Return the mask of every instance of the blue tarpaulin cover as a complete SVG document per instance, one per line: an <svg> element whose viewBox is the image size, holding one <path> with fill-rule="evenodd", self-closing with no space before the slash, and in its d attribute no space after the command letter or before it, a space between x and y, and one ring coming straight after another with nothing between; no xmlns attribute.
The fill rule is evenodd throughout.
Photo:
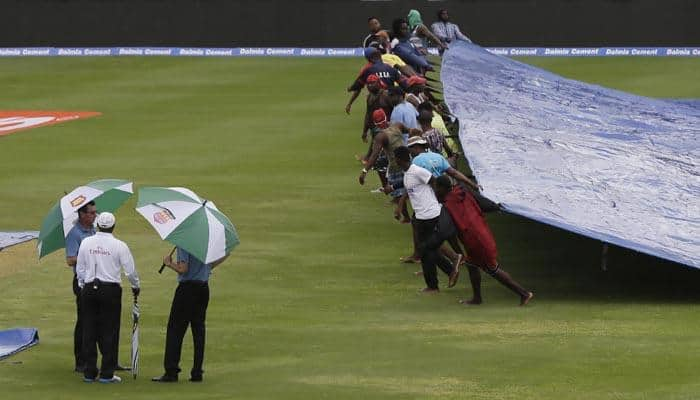
<svg viewBox="0 0 700 400"><path fill-rule="evenodd" d="M8 357L18 352L26 349L38 343L39 341L38 331L34 328L17 328L13 329L0 331L0 359Z"/></svg>
<svg viewBox="0 0 700 400"><path fill-rule="evenodd" d="M454 42L443 58L441 75L446 102L460 122L460 140L474 172L483 186L485 195L504 206L507 211L606 242L700 268L700 108L697 101L676 101L652 99L569 79L508 58L492 54L475 45Z"/></svg>
<svg viewBox="0 0 700 400"><path fill-rule="evenodd" d="M38 238L39 232L37 231L25 231L21 232L0 232L0 250L21 243L34 239Z"/></svg>

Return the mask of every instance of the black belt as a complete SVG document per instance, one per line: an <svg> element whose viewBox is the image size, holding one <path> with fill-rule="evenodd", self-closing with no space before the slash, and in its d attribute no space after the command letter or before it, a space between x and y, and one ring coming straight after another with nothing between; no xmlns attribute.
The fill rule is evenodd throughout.
<svg viewBox="0 0 700 400"><path fill-rule="evenodd" d="M187 285L196 285L201 286L208 285L208 281L196 280L187 280L185 281L181 281L180 284Z"/></svg>
<svg viewBox="0 0 700 400"><path fill-rule="evenodd" d="M87 282L83 285L86 286L92 285L97 286L111 286L120 287L120 284L115 282L104 282L96 279L96 280L89 282Z"/></svg>

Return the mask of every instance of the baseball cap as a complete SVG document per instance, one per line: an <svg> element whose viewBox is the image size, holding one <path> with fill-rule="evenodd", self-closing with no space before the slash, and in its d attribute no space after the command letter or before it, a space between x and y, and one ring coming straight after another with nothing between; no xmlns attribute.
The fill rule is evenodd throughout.
<svg viewBox="0 0 700 400"><path fill-rule="evenodd" d="M372 114L372 119L375 125L382 125L388 122L386 114L382 108L375 110Z"/></svg>
<svg viewBox="0 0 700 400"><path fill-rule="evenodd" d="M419 136L414 136L409 138L407 143L407 147L409 147L420 144L423 145L427 144L427 142L423 137Z"/></svg>
<svg viewBox="0 0 700 400"><path fill-rule="evenodd" d="M98 227L103 228L109 228L113 227L116 221L115 217L112 213L108 212L103 212L101 213L100 213L96 220Z"/></svg>
<svg viewBox="0 0 700 400"><path fill-rule="evenodd" d="M428 81L426 79L417 75L413 75L407 79L407 86L421 85L425 85Z"/></svg>
<svg viewBox="0 0 700 400"><path fill-rule="evenodd" d="M371 84L378 83L379 84L381 88L386 88L386 84L375 74L373 74L367 77L366 82L367 84Z"/></svg>
<svg viewBox="0 0 700 400"><path fill-rule="evenodd" d="M368 59L375 53L377 53L380 51L376 48L372 47L368 47L364 49L364 56L367 60Z"/></svg>

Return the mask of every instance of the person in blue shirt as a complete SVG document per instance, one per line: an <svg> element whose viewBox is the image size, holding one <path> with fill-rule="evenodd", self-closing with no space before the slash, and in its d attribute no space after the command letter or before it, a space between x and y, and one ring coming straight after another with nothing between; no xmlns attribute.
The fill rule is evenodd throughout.
<svg viewBox="0 0 700 400"><path fill-rule="evenodd" d="M400 123L408 129L420 129L417 119L418 113L415 107L410 102L406 101L404 91L399 87L392 87L388 89L389 100L393 108L390 118L390 123ZM404 135L404 144L406 144L409 136L406 132Z"/></svg>
<svg viewBox="0 0 700 400"><path fill-rule="evenodd" d="M203 367L205 339L205 321L209 298L209 290L208 281L212 270L226 259L228 255L210 264L205 264L178 246L177 251L177 263L172 260L172 253L164 257L163 264L177 272L178 285L172 303L167 329L164 362L165 373L161 376L153 378L152 381L165 383L178 381L179 365L183 339L188 326L191 326L194 348L194 358L190 381L195 382L201 382L203 378Z"/></svg>
<svg viewBox="0 0 700 400"><path fill-rule="evenodd" d="M446 158L440 154L429 151L427 141L423 137L416 136L411 138L408 145L410 151L413 157L412 163L430 171L434 177L438 177L444 174L448 175L460 182L476 191L480 190L480 186L451 166Z"/></svg>
<svg viewBox="0 0 700 400"><path fill-rule="evenodd" d="M86 238L94 235L96 231L93 225L97 215L95 204L92 200L78 209L78 219L68 234L65 239L65 245L66 265L73 270L73 291L76 302L76 321L74 329L74 342L75 372L84 372L85 362L82 352L83 332L83 322L81 316L80 294L81 290L79 286L75 270L79 248L82 241Z"/></svg>
<svg viewBox="0 0 700 400"><path fill-rule="evenodd" d="M409 65L417 72L422 75L429 71L433 71L434 69L430 64L425 55L420 52L411 41L411 34L408 22L404 19L400 18L393 21L393 35L395 38L395 44L392 49L393 53L399 56L405 63Z"/></svg>

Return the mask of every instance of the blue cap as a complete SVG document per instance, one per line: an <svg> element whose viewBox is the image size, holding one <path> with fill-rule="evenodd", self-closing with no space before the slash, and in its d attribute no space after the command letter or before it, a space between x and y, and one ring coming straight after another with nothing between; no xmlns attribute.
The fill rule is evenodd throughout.
<svg viewBox="0 0 700 400"><path fill-rule="evenodd" d="M364 57L369 60L371 56L375 53L378 53L378 49L377 49L373 47L368 47L364 49Z"/></svg>

